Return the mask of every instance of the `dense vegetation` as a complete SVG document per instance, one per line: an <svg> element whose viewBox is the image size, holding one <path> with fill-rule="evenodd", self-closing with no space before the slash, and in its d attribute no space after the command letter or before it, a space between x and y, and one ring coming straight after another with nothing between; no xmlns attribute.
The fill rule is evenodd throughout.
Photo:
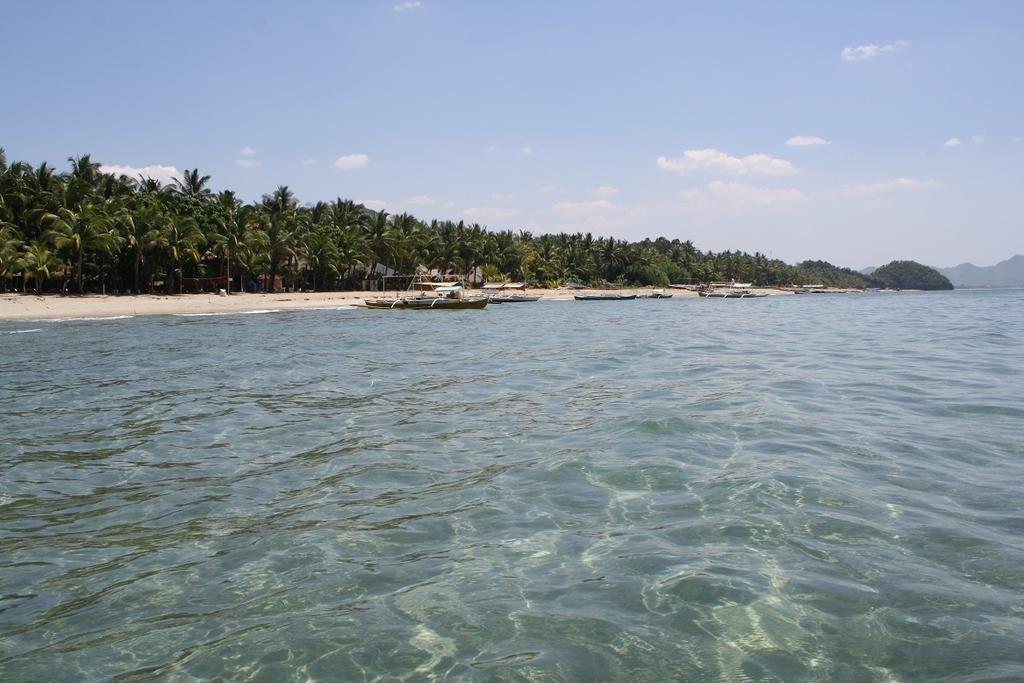
<svg viewBox="0 0 1024 683"><path fill-rule="evenodd" d="M281 186L252 204L240 201L232 191L212 192L208 177L193 168L167 187L152 179L108 175L87 155L69 159L70 169L62 174L49 166L7 161L0 148L0 290L142 292L181 292L229 284L232 292L259 282L304 289L359 289L385 266L403 274L426 268L463 276L470 280L524 280L534 285L556 286L570 280L589 285L659 285L734 279L764 285L819 283L840 286L865 286L869 279L854 271L815 260L792 266L781 261L735 251L701 252L691 242L661 238L633 243L579 233L534 235L525 231L489 231L479 224L445 221L426 222L408 214L389 215L343 199L302 206L287 186Z"/></svg>
<svg viewBox="0 0 1024 683"><path fill-rule="evenodd" d="M874 286L896 289L949 290L954 288L950 280L936 270L932 268L913 261L894 261L873 271L870 278Z"/></svg>

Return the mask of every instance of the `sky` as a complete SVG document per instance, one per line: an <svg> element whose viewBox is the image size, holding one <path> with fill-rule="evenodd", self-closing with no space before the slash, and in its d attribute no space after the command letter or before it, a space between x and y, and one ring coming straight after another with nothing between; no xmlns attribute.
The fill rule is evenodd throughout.
<svg viewBox="0 0 1024 683"><path fill-rule="evenodd" d="M15 2L7 0L0 10L0 60L5 66L0 98L0 143L10 159L68 167L67 157L89 153L109 169L161 179L194 167L211 176L214 189L233 189L248 201L287 184L304 203L348 197L372 208L533 232L577 231L633 240L659 236L691 240L699 249L756 251L791 262L817 258L856 268L909 258L942 268L967 261L986 266L1024 251L1024 10L1022 2L590 2L413 0L382 2Z"/></svg>

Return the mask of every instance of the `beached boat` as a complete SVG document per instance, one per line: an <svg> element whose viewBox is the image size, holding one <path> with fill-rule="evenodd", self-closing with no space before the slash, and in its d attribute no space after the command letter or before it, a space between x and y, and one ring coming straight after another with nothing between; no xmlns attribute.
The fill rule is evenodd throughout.
<svg viewBox="0 0 1024 683"><path fill-rule="evenodd" d="M629 300L638 299L636 294L625 295L623 294L591 294L589 295L574 295L574 299L578 301L606 301Z"/></svg>
<svg viewBox="0 0 1024 683"><path fill-rule="evenodd" d="M538 295L534 296L526 293L527 288L525 283L488 283L483 286L484 291L488 293L487 297L490 302L495 304L504 303L534 302L539 300L542 297Z"/></svg>
<svg viewBox="0 0 1024 683"><path fill-rule="evenodd" d="M364 300L363 305L370 309L435 310L484 309L490 301L484 297L466 297L464 287L461 282L453 281L437 282L414 278L406 291L398 296L373 298Z"/></svg>
<svg viewBox="0 0 1024 683"><path fill-rule="evenodd" d="M753 283L742 283L733 281L727 282L714 282L698 290L699 295L706 298L725 298L732 299L759 298L768 296L768 293L756 292L751 289Z"/></svg>
<svg viewBox="0 0 1024 683"><path fill-rule="evenodd" d="M434 310L477 309L485 308L489 302L484 298L455 300L444 297L411 297L411 298L379 299L369 299L364 301L364 306L373 309L411 309L415 310L428 309Z"/></svg>
<svg viewBox="0 0 1024 683"><path fill-rule="evenodd" d="M741 299L750 298L760 298L768 296L768 293L756 292L745 289L710 289L699 292L700 296L707 298Z"/></svg>
<svg viewBox="0 0 1024 683"><path fill-rule="evenodd" d="M673 295L665 292L664 290L659 289L655 289L648 295L644 298L657 299L667 299L672 298Z"/></svg>

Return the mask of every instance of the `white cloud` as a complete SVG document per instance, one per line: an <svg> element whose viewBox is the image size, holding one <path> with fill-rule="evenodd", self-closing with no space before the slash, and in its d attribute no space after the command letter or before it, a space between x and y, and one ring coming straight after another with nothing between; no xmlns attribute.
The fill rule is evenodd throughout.
<svg viewBox="0 0 1024 683"><path fill-rule="evenodd" d="M491 193L490 198L495 201L507 201L515 198L515 194L511 193Z"/></svg>
<svg viewBox="0 0 1024 683"><path fill-rule="evenodd" d="M369 162L369 157L365 154L357 153L340 156L334 163L335 167L342 170L350 170L365 167Z"/></svg>
<svg viewBox="0 0 1024 683"><path fill-rule="evenodd" d="M619 193L619 189L613 186L601 186L588 191L589 194L597 196L611 196Z"/></svg>
<svg viewBox="0 0 1024 683"><path fill-rule="evenodd" d="M100 172L111 174L118 176L124 175L134 179L141 177L156 180L164 184L169 184L175 179L180 177L180 173L174 166L152 165L141 167L135 167L127 165L100 165Z"/></svg>
<svg viewBox="0 0 1024 683"><path fill-rule="evenodd" d="M492 221L503 220L511 218L518 214L518 210L506 207L484 206L478 207L470 207L463 210L463 215L474 220Z"/></svg>
<svg viewBox="0 0 1024 683"><path fill-rule="evenodd" d="M716 149L705 149L685 150L681 158L658 157L656 162L658 167L664 170L677 172L685 174L702 172L735 175L759 174L764 175L790 175L799 171L791 162L760 153L748 155L740 158Z"/></svg>
<svg viewBox="0 0 1024 683"><path fill-rule="evenodd" d="M525 144L520 150L521 154L524 156L530 156L533 154L534 150L533 146L529 144Z"/></svg>
<svg viewBox="0 0 1024 683"><path fill-rule="evenodd" d="M902 191L912 191L936 188L940 186L939 182L932 180L919 180L902 177L894 179L856 186L845 186L844 191L850 195L868 195Z"/></svg>
<svg viewBox="0 0 1024 683"><path fill-rule="evenodd" d="M957 137L953 137L943 142L944 146L951 147L957 147L962 146L961 140Z"/></svg>
<svg viewBox="0 0 1024 683"><path fill-rule="evenodd" d="M974 144L984 144L985 142L985 137L982 135L975 135L971 137Z"/></svg>
<svg viewBox="0 0 1024 683"><path fill-rule="evenodd" d="M550 184L539 187L539 191L545 193L554 192L557 188L553 185Z"/></svg>
<svg viewBox="0 0 1024 683"><path fill-rule="evenodd" d="M406 203L415 206L429 206L436 203L435 199L426 195L417 195L406 200Z"/></svg>
<svg viewBox="0 0 1024 683"><path fill-rule="evenodd" d="M318 164L318 160L314 158L306 158L299 163L304 166L313 166Z"/></svg>
<svg viewBox="0 0 1024 683"><path fill-rule="evenodd" d="M607 200L598 200L575 202L558 202L551 207L551 210L557 213L565 215L574 215L604 213L612 211L620 211L622 207Z"/></svg>
<svg viewBox="0 0 1024 683"><path fill-rule="evenodd" d="M1021 140L1024 140L1021 136L1015 136L1011 139L1012 142L1019 143L1023 141Z"/></svg>
<svg viewBox="0 0 1024 683"><path fill-rule="evenodd" d="M243 158L236 161L237 165L244 168L251 168L259 166L263 163L259 160L248 158Z"/></svg>
<svg viewBox="0 0 1024 683"><path fill-rule="evenodd" d="M831 144L831 142L820 137L816 136L807 136L797 135L786 140L786 146L818 146Z"/></svg>
<svg viewBox="0 0 1024 683"><path fill-rule="evenodd" d="M239 149L238 154L248 157L254 156L258 152L250 146L246 146Z"/></svg>
<svg viewBox="0 0 1024 683"><path fill-rule="evenodd" d="M411 1L404 2L397 5L394 5L392 9L397 12L402 12L419 9L423 6L420 0L409 0Z"/></svg>
<svg viewBox="0 0 1024 683"><path fill-rule="evenodd" d="M377 211L387 208L388 204L385 200L372 199L364 200L357 202L367 208Z"/></svg>
<svg viewBox="0 0 1024 683"><path fill-rule="evenodd" d="M872 43L865 45L853 47L846 47L841 52L841 58L845 61L858 61L873 58L885 53L891 53L910 45L910 41L900 40L894 43L883 45L879 45Z"/></svg>
<svg viewBox="0 0 1024 683"><path fill-rule="evenodd" d="M442 209L450 209L454 208L456 204L454 200L446 200L441 206Z"/></svg>

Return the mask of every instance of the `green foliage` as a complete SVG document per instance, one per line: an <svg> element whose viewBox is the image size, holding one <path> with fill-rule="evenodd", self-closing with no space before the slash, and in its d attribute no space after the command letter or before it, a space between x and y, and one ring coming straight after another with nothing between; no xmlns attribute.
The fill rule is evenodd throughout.
<svg viewBox="0 0 1024 683"><path fill-rule="evenodd" d="M871 279L876 286L895 289L944 290L950 290L954 288L951 282L943 275L936 270L932 268L913 261L894 261L877 269L871 274Z"/></svg>
<svg viewBox="0 0 1024 683"><path fill-rule="evenodd" d="M584 233L535 235L525 231L491 231L481 225L449 221L424 221L409 214L388 215L344 199L302 206L288 186L281 186L256 202L243 203L230 191L213 192L210 176L191 168L167 187L150 178L113 177L87 155L69 158L70 170L61 174L45 164L10 163L0 148L0 291L35 280L63 278L62 291L72 285L76 291L156 291L181 292L186 278L214 277L207 289L227 285L232 292L252 286L327 289L374 287L374 279L386 270L409 274L421 269L458 275L475 284L487 280L523 280L533 285L556 286L568 281L601 286L611 283L628 286L734 280L769 286L814 283L859 288L874 282L852 270L816 260L793 265L766 256L735 251L701 252L690 241L662 238L631 242ZM914 275L892 275L888 281L902 287L943 285ZM26 269L27 244L34 250L33 265Z"/></svg>

